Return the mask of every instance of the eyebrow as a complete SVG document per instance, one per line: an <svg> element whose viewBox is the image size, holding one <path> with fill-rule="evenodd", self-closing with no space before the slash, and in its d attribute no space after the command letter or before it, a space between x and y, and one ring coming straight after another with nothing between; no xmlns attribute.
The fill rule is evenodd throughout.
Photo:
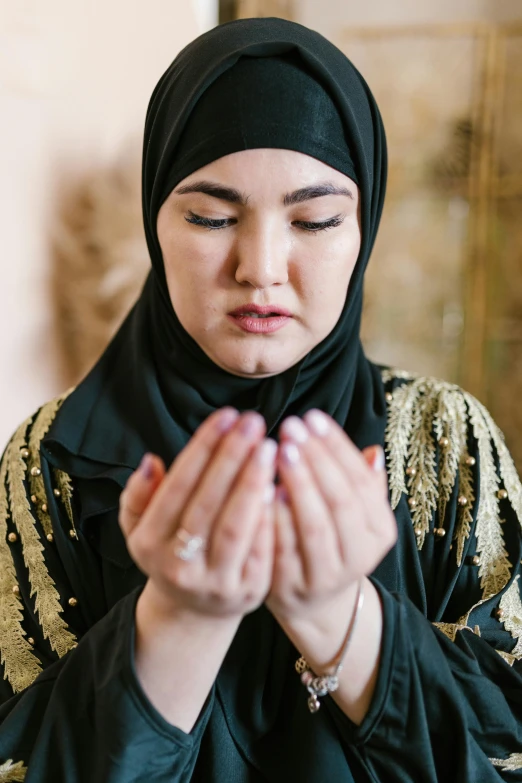
<svg viewBox="0 0 522 783"><path fill-rule="evenodd" d="M250 197L242 193L237 189L223 185L219 183L205 180L184 184L175 190L177 194L182 195L190 193L201 193L235 204L246 206ZM338 186L330 182L324 182L298 189L283 196L283 206L291 206L311 199L329 195L344 195L354 200L353 192L347 188Z"/></svg>

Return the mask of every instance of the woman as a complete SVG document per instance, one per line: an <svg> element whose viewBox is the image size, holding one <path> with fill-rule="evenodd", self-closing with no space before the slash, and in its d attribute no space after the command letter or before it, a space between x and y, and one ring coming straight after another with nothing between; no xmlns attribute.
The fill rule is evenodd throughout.
<svg viewBox="0 0 522 783"><path fill-rule="evenodd" d="M365 82L341 52L313 31L278 19L234 21L201 37L183 51L161 79L152 97L146 121L143 169L143 209L152 270L138 302L96 367L68 397L50 402L17 430L4 455L0 486L3 704L0 731L0 780L53 781L411 781L522 781L521 603L519 589L521 486L500 434L481 404L453 385L375 367L364 357L359 338L363 276L381 217L386 177L385 139L377 107Z"/></svg>

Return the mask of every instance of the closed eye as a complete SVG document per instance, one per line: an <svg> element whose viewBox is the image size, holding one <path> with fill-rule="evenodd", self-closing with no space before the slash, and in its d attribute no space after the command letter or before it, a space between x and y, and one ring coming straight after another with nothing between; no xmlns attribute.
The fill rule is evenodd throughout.
<svg viewBox="0 0 522 783"><path fill-rule="evenodd" d="M237 223L237 218L228 218L216 219L205 217L189 211L188 215L184 219L191 224L213 230L225 228ZM312 221L294 221L292 225L305 231L313 233L337 227L343 223L344 219L344 215L339 214L327 220L318 222Z"/></svg>

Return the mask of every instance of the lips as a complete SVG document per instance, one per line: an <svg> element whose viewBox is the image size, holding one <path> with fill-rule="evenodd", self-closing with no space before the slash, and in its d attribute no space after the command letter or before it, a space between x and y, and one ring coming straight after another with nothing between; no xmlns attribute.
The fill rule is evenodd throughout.
<svg viewBox="0 0 522 783"><path fill-rule="evenodd" d="M232 311L228 314L228 318L240 328L244 331L256 334L268 334L279 330L292 319L292 314L285 308L275 305L263 305L247 304Z"/></svg>
<svg viewBox="0 0 522 783"><path fill-rule="evenodd" d="M292 313L287 309L277 305L264 305L262 306L251 303L241 306L230 312L229 315L236 317L244 316L257 317L282 317L292 317Z"/></svg>

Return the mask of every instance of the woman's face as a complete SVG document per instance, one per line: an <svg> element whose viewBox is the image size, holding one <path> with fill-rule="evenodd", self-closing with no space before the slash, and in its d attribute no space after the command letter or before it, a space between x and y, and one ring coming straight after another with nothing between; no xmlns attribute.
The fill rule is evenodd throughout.
<svg viewBox="0 0 522 783"><path fill-rule="evenodd" d="M280 373L297 363L332 331L343 309L348 286L360 249L359 191L353 180L307 154L282 149L252 149L229 154L203 167L179 183L159 210L157 228L171 301L182 326L215 364L232 374L258 379Z"/></svg>

